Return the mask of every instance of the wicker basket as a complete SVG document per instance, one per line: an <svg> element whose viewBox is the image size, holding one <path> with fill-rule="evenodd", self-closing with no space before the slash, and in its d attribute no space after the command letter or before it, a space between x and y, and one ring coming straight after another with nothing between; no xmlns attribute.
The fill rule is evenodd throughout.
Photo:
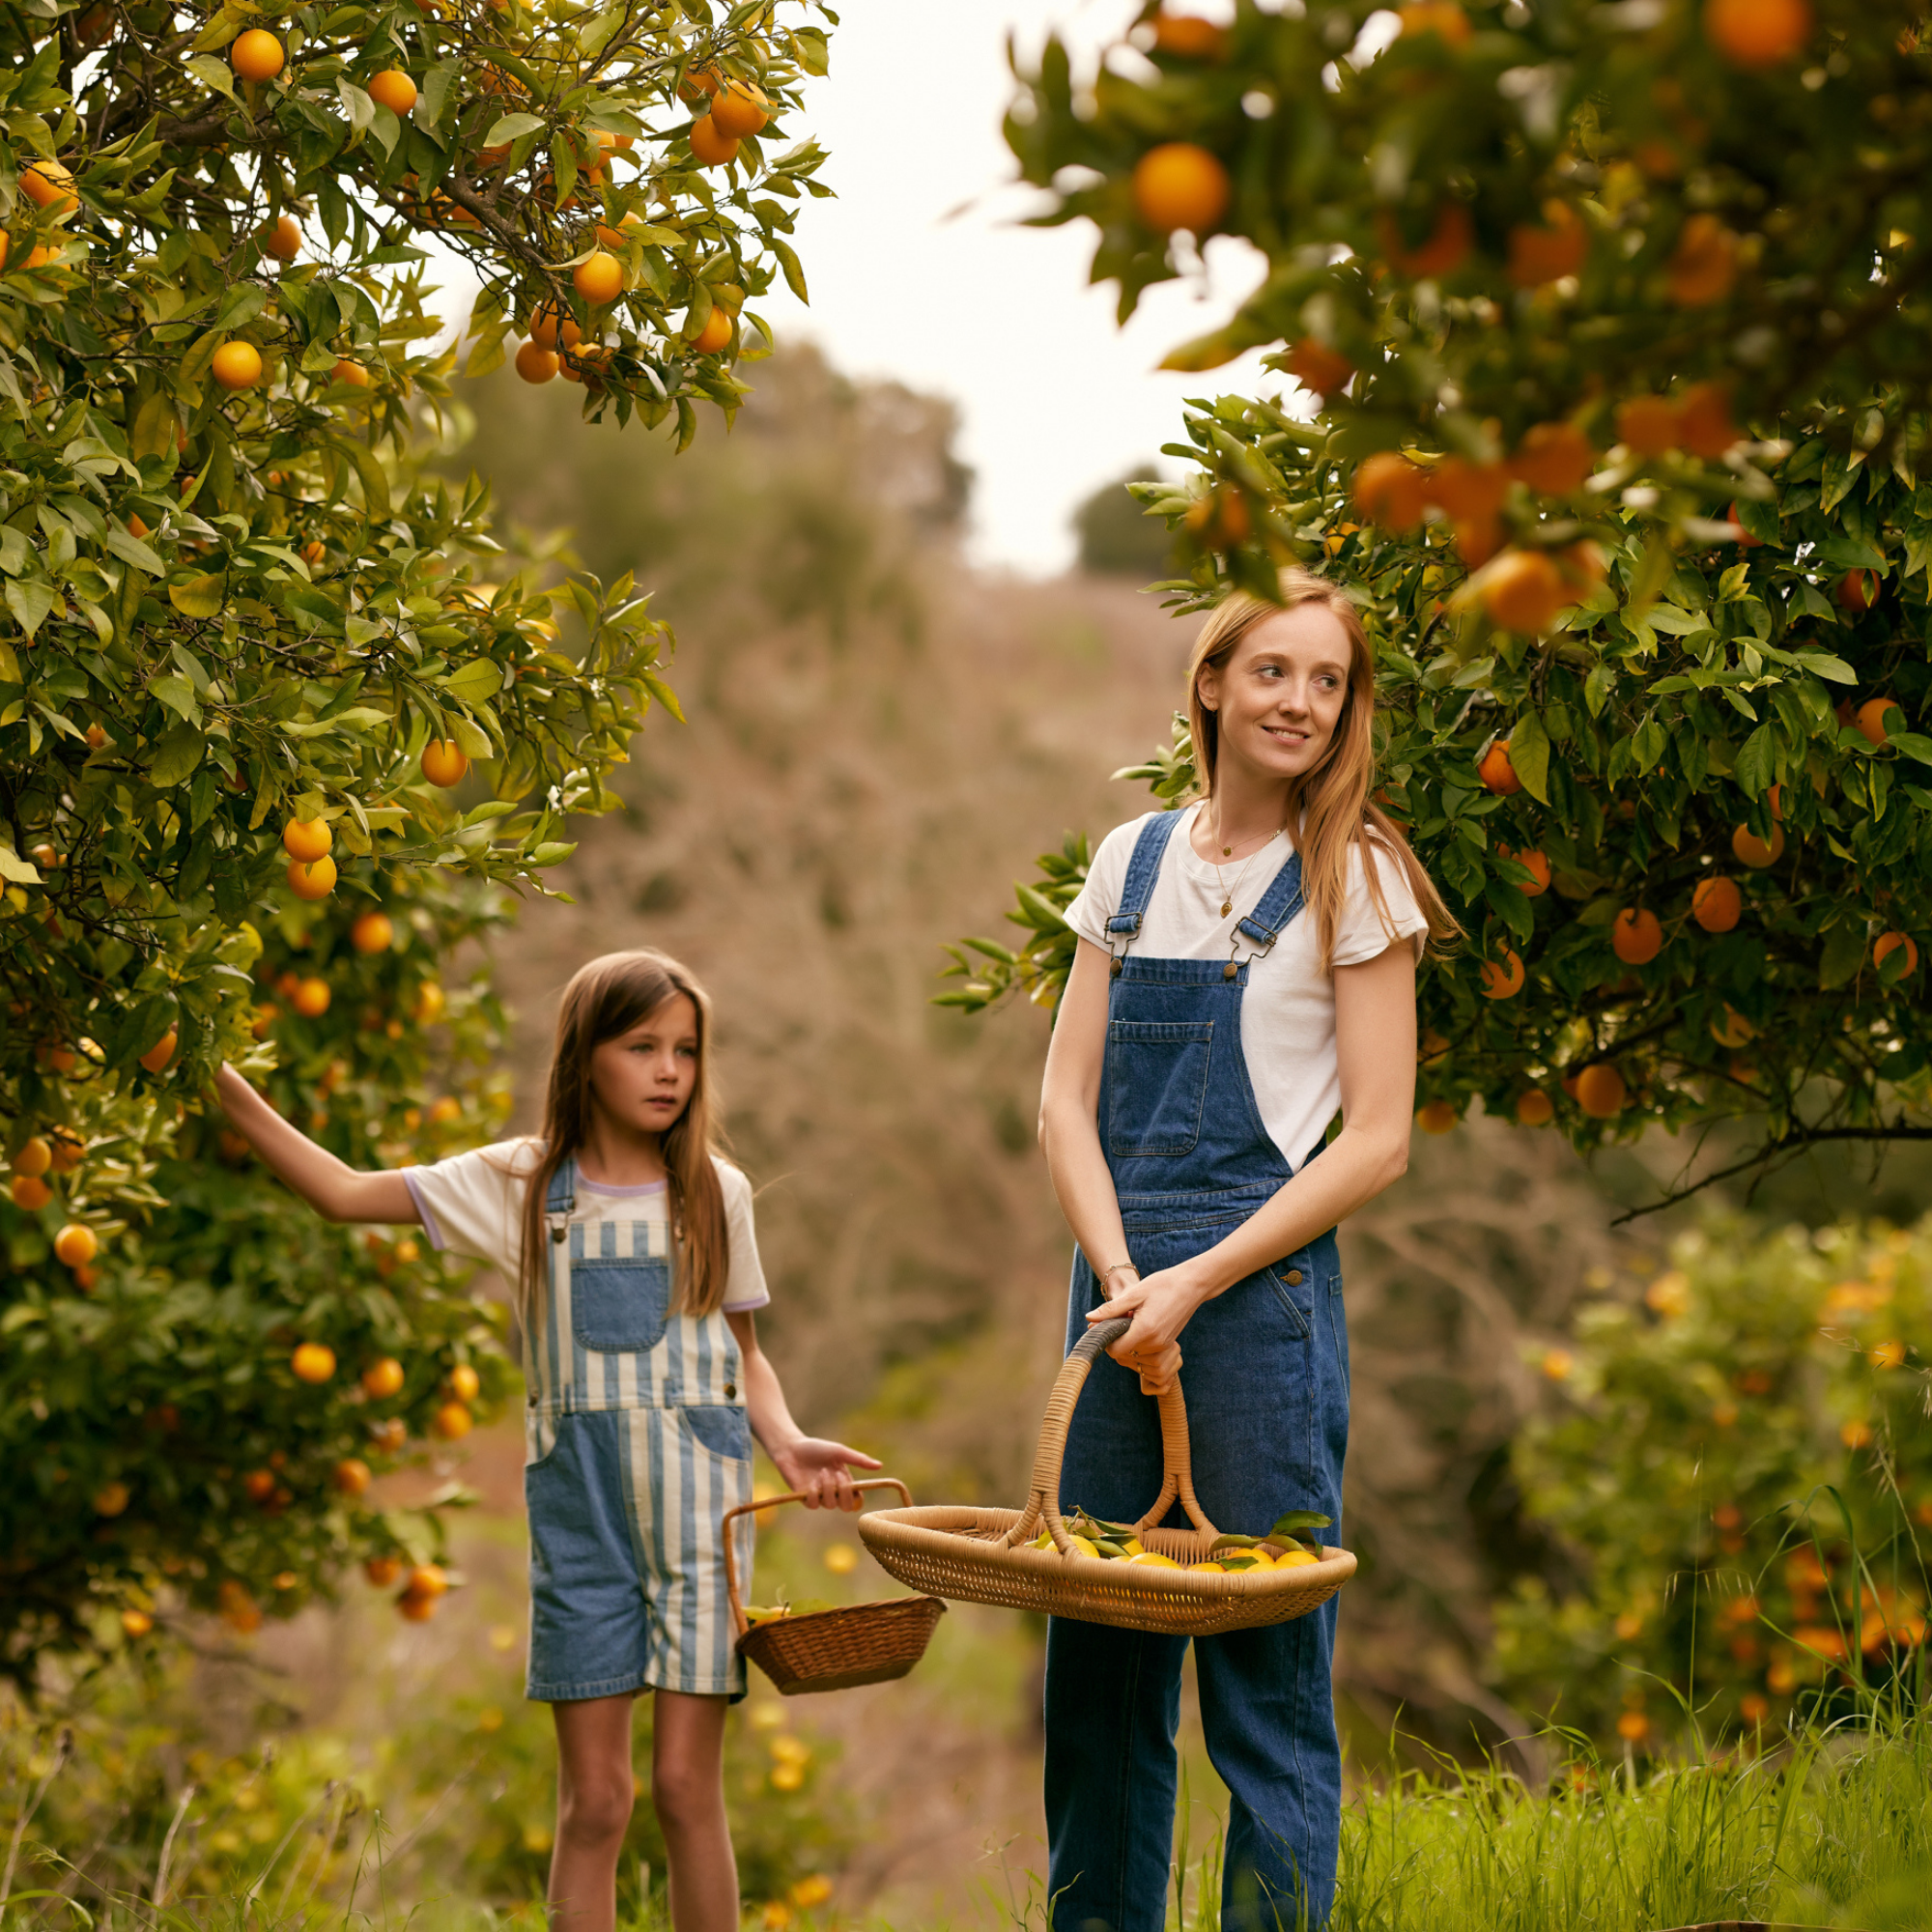
<svg viewBox="0 0 1932 1932"><path fill-rule="evenodd" d="M946 1605L931 1596L903 1597L751 1624L741 1601L730 1524L736 1517L805 1499L795 1492L733 1508L724 1518L727 1591L739 1654L761 1668L783 1696L821 1692L893 1680L907 1674L922 1657ZM855 1489L894 1488L910 1507L910 1492L896 1479L881 1478L857 1483Z"/></svg>
<svg viewBox="0 0 1932 1932"><path fill-rule="evenodd" d="M1356 1571L1354 1555L1327 1547L1315 1564L1247 1573L1193 1572L1072 1553L1058 1506L1062 1464L1070 1418L1094 1359L1131 1325L1123 1319L1092 1327L1067 1356L1047 1403L1026 1510L912 1506L870 1513L860 1520L860 1535L884 1569L916 1589L957 1601L977 1602L1130 1629L1201 1636L1291 1620L1325 1603ZM1165 1471L1161 1492L1134 1529L1144 1548L1187 1563L1207 1558L1218 1535L1194 1497L1184 1405L1178 1380L1159 1400ZM1178 1499L1193 1528L1154 1527ZM1043 1526L1053 1540L1049 1550L1030 1547Z"/></svg>

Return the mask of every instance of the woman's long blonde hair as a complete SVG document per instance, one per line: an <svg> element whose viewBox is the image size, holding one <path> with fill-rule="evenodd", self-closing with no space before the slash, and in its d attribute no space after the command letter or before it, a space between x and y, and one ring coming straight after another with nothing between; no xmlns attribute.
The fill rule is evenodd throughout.
<svg viewBox="0 0 1932 1932"><path fill-rule="evenodd" d="M522 1297L526 1312L536 1306L550 1268L545 1201L554 1173L586 1142L591 1120L590 1060L595 1047L625 1033L680 994L690 999L696 1012L698 1049L696 1080L690 1099L675 1122L661 1135L675 1273L674 1311L700 1317L716 1312L725 1297L729 1268L729 1243L723 1191L714 1159L724 1148L710 1074L711 1006L706 993L688 969L660 952L643 949L601 955L575 973L561 998L541 1138L541 1156L529 1179L523 1215Z"/></svg>
<svg viewBox="0 0 1932 1932"><path fill-rule="evenodd" d="M1334 614L1350 640L1348 689L1334 734L1321 761L1308 773L1290 781L1286 823L1301 858L1303 895L1316 916L1322 972L1331 972L1337 926L1349 894L1350 849L1363 839L1364 831L1397 862L1427 922L1431 948L1442 947L1461 930L1397 825L1371 796L1376 782L1374 734L1375 683L1373 651L1357 609L1338 585L1294 567L1282 573L1279 604L1237 592L1209 614L1195 641L1188 666L1188 709L1200 790L1212 799L1219 748L1217 714L1203 703L1200 686L1205 668L1222 670L1249 631L1282 611L1319 604ZM1394 930L1378 867L1364 851L1362 867L1372 902L1387 930Z"/></svg>

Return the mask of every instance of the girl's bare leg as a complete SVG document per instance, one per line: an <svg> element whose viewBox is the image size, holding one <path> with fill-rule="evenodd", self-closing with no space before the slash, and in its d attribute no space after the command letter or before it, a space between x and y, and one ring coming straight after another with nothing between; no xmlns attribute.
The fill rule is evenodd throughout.
<svg viewBox="0 0 1932 1932"><path fill-rule="evenodd" d="M554 1922L568 1932L613 1932L616 1870L634 1802L634 1776L631 1762L633 1697L629 1694L553 1704L558 1749L557 1827L548 1892Z"/></svg>
<svg viewBox="0 0 1932 1932"><path fill-rule="evenodd" d="M654 1804L668 1855L670 1914L675 1932L739 1932L739 1897L736 1872L724 1804L722 1757L726 1698L661 1690L655 1692L652 1779Z"/></svg>

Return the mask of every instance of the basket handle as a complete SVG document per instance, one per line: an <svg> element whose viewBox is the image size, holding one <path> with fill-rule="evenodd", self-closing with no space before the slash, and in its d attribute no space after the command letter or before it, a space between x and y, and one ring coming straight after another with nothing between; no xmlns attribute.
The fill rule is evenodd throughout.
<svg viewBox="0 0 1932 1932"><path fill-rule="evenodd" d="M730 1525L735 1518L807 1499L803 1492L789 1492L736 1506L725 1512L723 1520L724 1563L729 1607L737 1634L742 1636L750 1626L742 1605ZM912 1507L912 1499L906 1486L896 1478L882 1477L859 1481L851 1487L859 1492L883 1488L896 1489L905 1507Z"/></svg>
<svg viewBox="0 0 1932 1932"><path fill-rule="evenodd" d="M1009 1548L1032 1540L1042 1520L1060 1554L1068 1553L1067 1534L1057 1504L1065 1442L1075 1406L1094 1360L1132 1326L1130 1318L1121 1317L1090 1326L1065 1359L1047 1402L1037 1444L1029 1500L1022 1517L1001 1541ZM1202 1511L1191 1486L1191 1459L1184 1401L1178 1378L1156 1398L1162 1436L1163 1483L1155 1502L1134 1525L1135 1535L1158 1523L1177 1497L1195 1527L1211 1539L1217 1532Z"/></svg>

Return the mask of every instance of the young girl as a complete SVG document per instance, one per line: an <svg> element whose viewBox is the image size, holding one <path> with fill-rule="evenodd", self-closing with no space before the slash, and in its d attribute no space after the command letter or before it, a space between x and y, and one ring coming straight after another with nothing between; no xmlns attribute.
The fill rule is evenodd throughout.
<svg viewBox="0 0 1932 1932"><path fill-rule="evenodd" d="M810 1505L860 1506L849 1470L879 1466L869 1456L800 1431L754 1332L754 1311L769 1300L756 1249L749 1180L724 1159L708 1071L709 1001L684 967L653 951L606 954L580 969L563 993L542 1133L401 1172L356 1173L299 1133L232 1068L221 1069L216 1091L234 1124L285 1181L330 1220L421 1225L433 1244L483 1261L519 1285L528 1387L526 1486L530 1527L532 1605L527 1695L552 1703L559 1749L558 1820L548 1897L574 1932L607 1932L614 1921L616 1867L633 1803L630 1709L639 1690L654 1690L652 1796L669 1856L669 1906L676 1932L738 1932L738 1892L721 1778L724 1710L746 1690L724 1581L723 1513L752 1498L751 1435ZM750 1533L737 1548L741 1577L750 1579Z"/></svg>
<svg viewBox="0 0 1932 1932"><path fill-rule="evenodd" d="M1188 810L1151 813L1109 835L1066 916L1080 942L1046 1062L1040 1127L1054 1186L1076 1240L1067 1342L1094 1321L1129 1315L1133 1323L1091 1375L1068 1433L1061 1502L1112 1520L1135 1520L1162 1487L1155 1393L1179 1375L1186 1397L1197 1498L1220 1530L1261 1535L1288 1510L1318 1510L1339 1522L1348 1419L1348 1353L1334 1226L1404 1173L1414 1093L1416 955L1424 933L1446 939L1455 925L1396 828L1372 803L1374 664L1358 615L1337 586L1289 571L1278 606L1236 595L1207 619L1192 653L1187 691L1204 797ZM1158 1932L1165 1919L1176 1783L1174 1740L1185 1639L1054 1619L1048 1638L1045 1790L1055 1926ZM1222 1922L1228 1932L1324 1924L1334 1889L1342 1785L1330 1683L1335 1604L1297 1621L1201 1639L1195 1657L1206 1743L1230 1791Z"/></svg>

